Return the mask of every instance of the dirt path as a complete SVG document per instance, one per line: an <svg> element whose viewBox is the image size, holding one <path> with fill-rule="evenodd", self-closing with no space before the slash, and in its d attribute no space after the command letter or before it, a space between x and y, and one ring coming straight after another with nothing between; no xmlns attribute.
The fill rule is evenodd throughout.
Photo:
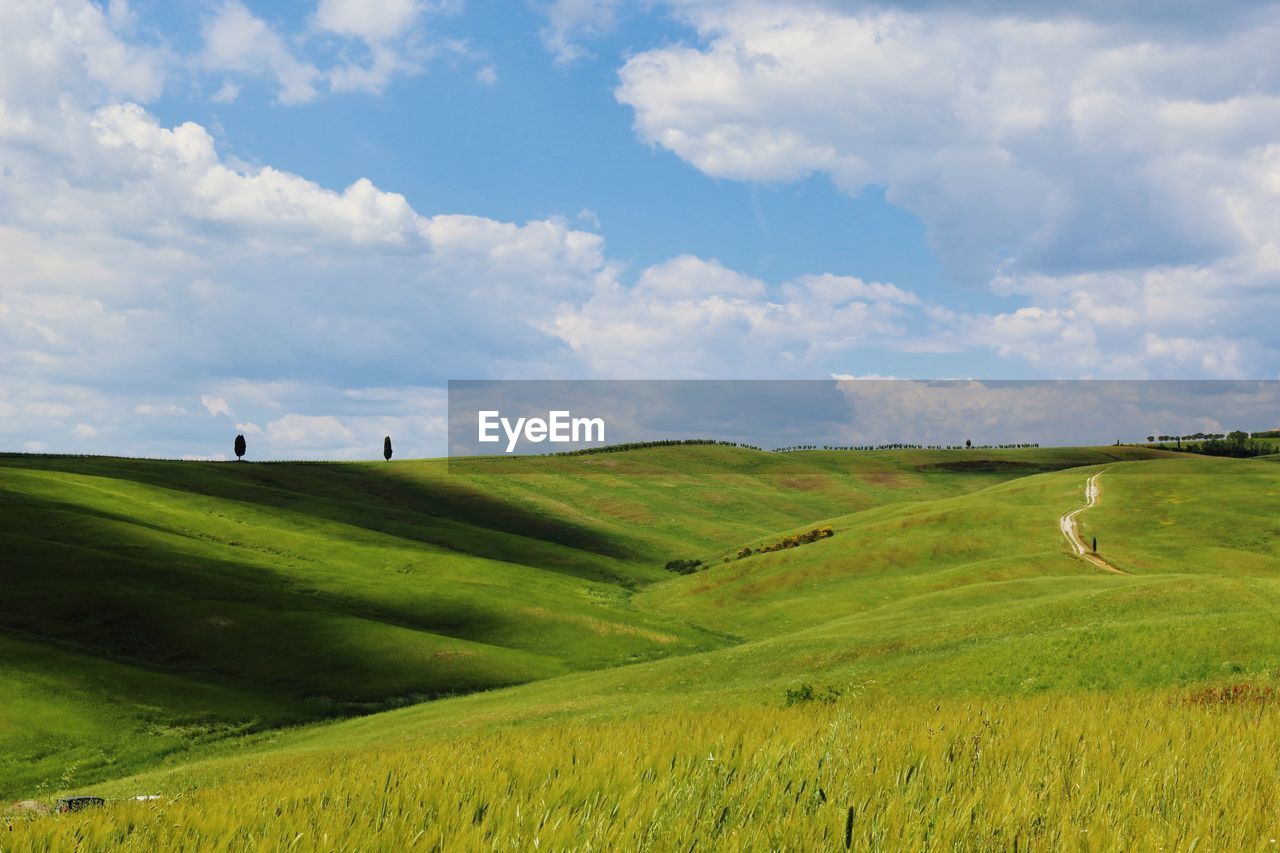
<svg viewBox="0 0 1280 853"><path fill-rule="evenodd" d="M1118 574L1126 574L1091 551L1079 533L1076 516L1097 504L1100 497L1099 473L1090 477L1086 482L1086 505L1064 514L1060 519L1060 528L1070 544L1075 555L1108 572Z"/></svg>

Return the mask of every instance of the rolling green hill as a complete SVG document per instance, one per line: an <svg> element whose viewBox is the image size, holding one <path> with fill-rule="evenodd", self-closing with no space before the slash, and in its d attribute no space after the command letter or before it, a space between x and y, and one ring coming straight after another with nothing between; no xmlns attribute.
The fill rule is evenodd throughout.
<svg viewBox="0 0 1280 853"><path fill-rule="evenodd" d="M473 819L495 777L513 779L506 799L485 806L503 821L431 819L440 838L531 839L551 820L580 824L586 790L558 788L539 829L512 816L548 795L539 773L571 771L537 744L554 741L570 752L626 749L641 776L585 762L580 785L617 791L612 818L584 834L543 831L563 844L604 844L653 827L617 818L617 806L721 834L725 826L675 803L729 797L678 745L682 726L713 754L727 748L746 788L723 802L731 812L753 798L762 821L738 840L812 842L841 829L845 806L868 814L867 833L949 814L947 757L926 774L913 754L934 755L915 725L982 738L1002 713L1031 733L991 743L1006 773L1053 774L1052 760L1120 761L1107 785L1163 770L1134 756L1159 753L1160 731L1181 733L1160 762L1193 750L1217 762L1279 720L1271 704L1280 650L1280 461L1193 458L1134 449L768 454L722 447L679 447L577 457L356 465L211 465L24 457L0 458L5 544L20 560L6 564L5 585L20 597L2 617L0 751L7 793L64 790L113 777L97 789L116 796L191 791L192 803L128 815L141 843L176 843L162 825L179 814L192 843L243 830L288 842L294 830L354 839L376 830L403 844L422 811L466 803ZM774 804L758 768L759 752L780 749L779 765L815 757L810 727L884 741L887 766L922 771L921 801L900 786L877 787L846 761L839 808ZM1073 826L1145 841L1184 838L1176 824L1126 824L1101 787L1070 804L1050 785L1037 803L990 779L1005 804L982 832L1026 830L1046 803L1086 811ZM1101 471L1101 503L1080 516L1081 531L1123 575L1110 575L1071 555L1057 517L1083 504L1085 478ZM1137 714L1163 723L1058 755L1081 714ZM1227 685L1255 697L1256 716L1216 720L1191 699ZM327 816L327 768L337 762L383 793L340 786L351 825ZM822 524L835 535L804 546L736 559L737 551ZM1159 808L1208 809L1226 795L1193 786L1170 787ZM451 692L474 694L282 732L281 725L375 710ZM1220 807L1209 834L1223 843L1256 824ZM834 699L781 710L785 694L807 682ZM27 825L33 845L70 829L77 817ZM295 804L279 827L253 802L275 795ZM669 558L705 560L706 570L680 577L661 569ZM1057 847L1070 829L1057 816L1034 837ZM373 829L369 810L394 800L398 811ZM476 768L436 780L432 761ZM109 835L120 828L105 818L73 825ZM649 801L657 784L688 786ZM955 826L933 837L972 841Z"/></svg>
<svg viewBox="0 0 1280 853"><path fill-rule="evenodd" d="M37 783L90 782L209 740L632 662L716 648L743 633L732 625L701 623L677 607L637 602L636 591L672 576L661 568L670 559L715 553L810 520L879 505L969 492L1019 475L1137 452L1120 449L888 454L771 454L725 447L676 447L592 456L377 464L223 464L35 456L0 456L0 538L4 543L5 606L0 611L0 690L4 690L0 793L18 793Z"/></svg>

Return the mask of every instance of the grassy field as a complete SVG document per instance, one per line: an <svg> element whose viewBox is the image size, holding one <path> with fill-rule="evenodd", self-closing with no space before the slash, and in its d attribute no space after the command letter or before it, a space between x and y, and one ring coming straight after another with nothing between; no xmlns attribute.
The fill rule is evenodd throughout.
<svg viewBox="0 0 1280 853"><path fill-rule="evenodd" d="M1271 708L1248 704L1203 705L1195 697L1124 696L917 701L865 696L829 705L697 713L675 712L626 720L508 730L487 728L453 739L420 738L284 755L222 767L197 790L155 803L121 803L103 812L14 821L5 849L397 849L583 849L723 847L741 849L1265 849L1277 833L1280 716Z"/></svg>
<svg viewBox="0 0 1280 853"><path fill-rule="evenodd" d="M23 559L4 584L25 596L0 622L0 777L9 796L85 789L116 797L161 793L165 799L70 816L10 820L12 849L80 845L321 847L564 846L829 845L930 847L1146 847L1189 843L1234 848L1269 844L1273 828L1280 646L1280 460L1199 459L1134 449L768 454L721 447L684 447L553 459L371 465L213 465L0 457L6 540ZM1080 516L1081 530L1124 575L1109 575L1071 556L1056 519L1082 503L1085 478L1100 471L1101 503ZM826 524L836 535L801 547L736 559L737 550ZM470 694L336 722L319 722L451 692ZM707 570L679 577L660 568L670 558L704 559ZM783 708L788 693L808 683L820 699Z"/></svg>
<svg viewBox="0 0 1280 853"><path fill-rule="evenodd" d="M678 613L637 605L636 592L672 576L661 567L671 559L729 549L778 529L862 507L968 492L1018 475L1108 457L1113 451L1045 451L1012 459L1006 454L946 455L770 454L720 447L689 447L583 457L381 464L222 464L34 456L0 456L0 533L6 554L0 632L0 796L98 781L223 737L384 709L434 698L720 647L734 641L733 632L706 628Z"/></svg>

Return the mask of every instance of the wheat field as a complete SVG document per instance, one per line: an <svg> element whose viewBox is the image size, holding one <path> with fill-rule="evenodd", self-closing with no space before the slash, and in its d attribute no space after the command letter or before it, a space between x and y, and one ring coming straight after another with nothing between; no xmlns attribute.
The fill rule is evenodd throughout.
<svg viewBox="0 0 1280 853"><path fill-rule="evenodd" d="M796 705L656 715L591 724L568 722L436 740L428 736L373 748L282 755L231 766L207 776L199 788L175 792L157 802L119 802L98 810L33 819L11 817L0 841L2 850L583 850L798 849L971 850L1269 849L1280 835L1280 716L1271 687L1248 690L1036 698L908 700L864 692Z"/></svg>

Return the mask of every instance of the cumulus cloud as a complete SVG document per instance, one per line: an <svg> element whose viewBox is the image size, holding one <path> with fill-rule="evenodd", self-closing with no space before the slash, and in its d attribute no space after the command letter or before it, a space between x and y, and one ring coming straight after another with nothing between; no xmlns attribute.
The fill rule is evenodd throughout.
<svg viewBox="0 0 1280 853"><path fill-rule="evenodd" d="M415 22L422 9L422 4L417 0L385 0L374 5L361 0L320 0L315 16L316 23L319 28L332 32L361 38L370 41L382 41L403 35Z"/></svg>
<svg viewBox="0 0 1280 853"><path fill-rule="evenodd" d="M231 410L226 400L220 397L215 397L211 395L202 395L200 399L202 404L206 409L210 415L215 416L222 415L231 416Z"/></svg>
<svg viewBox="0 0 1280 853"><path fill-rule="evenodd" d="M304 450L309 450L317 446L323 447L349 444L354 438L353 433L342 424L340 420L332 416L312 416L291 414L268 423L266 434L272 442L284 444Z"/></svg>
<svg viewBox="0 0 1280 853"><path fill-rule="evenodd" d="M631 287L611 277L602 277L590 299L579 305L564 306L545 329L565 341L602 375L637 377L814 376L833 359L873 346L910 349L920 347L919 324L929 322L920 298L895 286L828 274L798 277L771 291L766 283L707 260L687 254L645 269Z"/></svg>
<svg viewBox="0 0 1280 853"><path fill-rule="evenodd" d="M636 53L621 69L617 98L634 109L636 130L644 140L668 149L710 176L753 181L793 181L818 172L852 195L872 185L925 222L932 242L955 278L1027 299L1028 309L968 322L970 341L994 331L1013 336L992 341L1006 355L1024 355L1020 334L1034 325L1057 339L1077 337L1073 368L1104 371L1117 350L1140 370L1255 371L1276 369L1276 340L1257 326L1258 308L1272 306L1280 272L1274 235L1280 232L1280 64L1273 46L1280 36L1280 4L1229 4L1221 16L1208 16L1205 4L1184 4L1174 11L1151 4L1092 4L1070 9L1042 4L727 2L684 1L673 5L700 37L697 45L673 45ZM1191 347L1149 348L1152 340L1197 342ZM1222 344L1232 336L1249 340L1233 354Z"/></svg>
<svg viewBox="0 0 1280 853"><path fill-rule="evenodd" d="M325 91L381 93L394 78L422 72L426 60L443 48L456 57L456 39L436 44L422 36L421 23L425 15L456 11L454 2L430 3L423 0L386 0L374 4L352 0L319 0L305 27L296 32L287 32L254 13L242 0L226 0L208 17L203 28L204 48L201 58L205 69L246 79L263 79L275 88L277 100L284 105L310 102ZM227 79L212 98L226 103L239 96L239 86Z"/></svg>
<svg viewBox="0 0 1280 853"><path fill-rule="evenodd" d="M337 189L267 165L248 165L228 157L199 123L162 123L144 104L164 86L165 51L136 41L126 6L59 1L0 6L0 249L5 265L0 302L0 366L11 380L0 387L0 439L6 446L60 446L82 424L95 432L77 444L143 455L226 454L237 430L253 436L254 458L375 456L388 433L402 454L439 452L444 434L443 380L452 376L810 376L857 370L866 352L957 353L986 350L1044 375L1236 375L1275 370L1275 284L1280 271L1280 146L1271 139L1275 61L1259 51L1274 23L1253 12L1249 29L1224 23L1206 39L1180 41L1162 31L1142 42L1123 18L980 11L942 3L927 18L911 8L872 11L815 4L687 4L679 7L702 41L639 52L624 65L618 96L634 108L638 133L717 177L778 182L821 171L851 193L873 184L921 217L950 266L1018 305L999 312L958 311L941 295L822 271L771 282L690 253L634 271L608 258L602 237L556 217L522 223L415 209L404 196L363 178ZM331 65L304 59L299 43L233 1L214 11L205 59L238 77L267 76L284 99L305 100L338 85ZM399 51L434 6L392 3L364 22L337 2L316 9L313 31ZM576 219L598 229L589 210Z"/></svg>
<svg viewBox="0 0 1280 853"><path fill-rule="evenodd" d="M203 33L205 46L203 56L204 64L211 69L253 76L267 76L278 86L278 97L281 103L294 104L312 100L317 94L317 85L322 75L316 66L296 56L292 47L267 22L256 16L239 0L226 0L207 21Z"/></svg>
<svg viewBox="0 0 1280 853"><path fill-rule="evenodd" d="M206 128L192 122L164 126L140 104L120 101L106 89L63 82L89 79L99 60L83 50L130 56L127 42L89 43L58 23L74 4L63 4L39 16L0 11L27 31L0 28L0 38L21 45L43 38L51 43L19 73L33 89L65 90L57 110L31 108L8 88L0 102L0 248L5 261L0 331L0 363L15 380L0 391L0 404L16 410L0 427L0 439L12 447L41 436L49 425L93 424L101 447L144 454L210 442L221 450L232 421L263 423L272 453L289 456L288 438L317 434L312 417L337 417L354 439L332 429L293 452L377 453L383 434L397 425L426 435L427 421L388 398L359 405L333 387L360 392L374 376L380 387L414 388L460 374L481 375L499 370L549 370L568 357L565 344L538 331L565 299L582 300L607 268L600 238L555 219L513 224L475 216L419 214L403 197L361 179L338 191L269 166L246 166L223 157ZM134 446L133 422L152 418L152 445ZM432 447L407 435L397 446L427 453ZM378 423L361 405L372 406L391 420ZM406 407L423 402L422 394L405 391ZM287 395L275 388L281 379L291 384ZM147 387L149 399L137 400L136 388ZM97 7L81 3L91 21Z"/></svg>
<svg viewBox="0 0 1280 853"><path fill-rule="evenodd" d="M570 64L586 56L585 42L611 32L617 24L617 14L622 4L619 0L553 0L542 8L546 23L540 33L544 47L553 54L558 64Z"/></svg>
<svg viewBox="0 0 1280 853"><path fill-rule="evenodd" d="M128 28L130 17L126 3L112 3L108 13L97 5L79 0L49 0L0 4L0 131L12 133L28 128L29 111L54 111L62 97L117 97L147 99L157 96L165 83L165 51L121 38L121 31Z"/></svg>

